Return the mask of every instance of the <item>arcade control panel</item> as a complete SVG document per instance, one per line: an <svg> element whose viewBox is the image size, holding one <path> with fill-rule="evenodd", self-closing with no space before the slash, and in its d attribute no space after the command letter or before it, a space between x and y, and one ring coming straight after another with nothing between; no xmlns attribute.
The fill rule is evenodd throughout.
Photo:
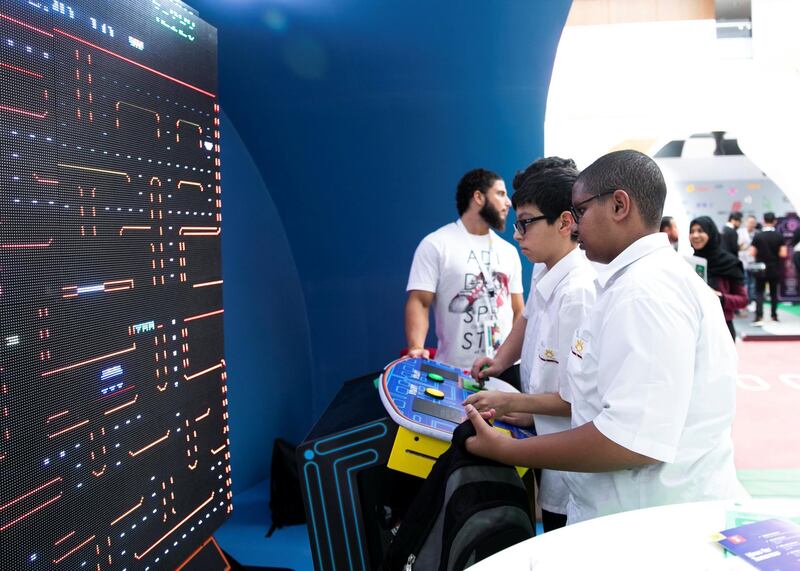
<svg viewBox="0 0 800 571"><path fill-rule="evenodd" d="M387 365L381 377L379 392L382 401L391 418L399 425L415 433L429 436L448 443L452 438L453 429L465 419L462 403L471 394L482 389L477 383L460 369L435 361L419 358L402 358ZM523 438L534 435L533 432L495 421L495 426L509 432L513 438Z"/></svg>

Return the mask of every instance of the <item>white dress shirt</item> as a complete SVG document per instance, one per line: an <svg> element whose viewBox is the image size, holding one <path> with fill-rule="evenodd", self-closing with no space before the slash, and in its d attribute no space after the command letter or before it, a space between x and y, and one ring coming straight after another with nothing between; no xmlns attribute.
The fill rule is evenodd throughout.
<svg viewBox="0 0 800 571"><path fill-rule="evenodd" d="M594 303L596 287L594 282L596 274L582 251L576 248L548 270L545 264L536 264L533 271L531 289L523 314L527 321L521 356L520 371L523 391L530 394L555 393L568 393L569 389L566 378L567 359L575 331ZM564 472L543 469L539 497L539 503L542 508L553 513L565 514L569 495L564 479ZM537 434L550 434L571 429L570 418L535 414L534 418Z"/></svg>
<svg viewBox="0 0 800 571"><path fill-rule="evenodd" d="M717 297L671 247L665 234L657 233L638 239L598 273L598 297L589 316L575 334L568 365L568 376L572 409L572 424L576 427L591 421L604 436L625 448L661 462L657 464L604 473L566 473L571 496L568 511L569 523L627 510L680 502L747 497L736 477L730 432L735 410L736 369L737 356Z"/></svg>

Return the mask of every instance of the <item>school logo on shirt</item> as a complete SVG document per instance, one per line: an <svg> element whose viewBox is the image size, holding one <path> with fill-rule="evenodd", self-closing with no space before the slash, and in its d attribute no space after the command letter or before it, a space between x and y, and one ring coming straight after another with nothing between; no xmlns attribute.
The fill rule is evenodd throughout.
<svg viewBox="0 0 800 571"><path fill-rule="evenodd" d="M583 357L583 353L584 349L585 341L577 337L571 350L572 354L582 359Z"/></svg>
<svg viewBox="0 0 800 571"><path fill-rule="evenodd" d="M549 348L545 348L543 352L539 355L539 359L546 362L550 362L558 364L558 360L556 358L556 354L554 350Z"/></svg>

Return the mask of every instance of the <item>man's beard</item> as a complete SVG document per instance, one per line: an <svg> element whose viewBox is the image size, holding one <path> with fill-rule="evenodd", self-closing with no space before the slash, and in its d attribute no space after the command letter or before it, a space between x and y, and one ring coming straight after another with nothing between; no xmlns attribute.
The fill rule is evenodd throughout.
<svg viewBox="0 0 800 571"><path fill-rule="evenodd" d="M492 206L488 200L487 201L478 213L481 217L491 228L502 232L505 228L505 219L501 217L500 213L496 208Z"/></svg>

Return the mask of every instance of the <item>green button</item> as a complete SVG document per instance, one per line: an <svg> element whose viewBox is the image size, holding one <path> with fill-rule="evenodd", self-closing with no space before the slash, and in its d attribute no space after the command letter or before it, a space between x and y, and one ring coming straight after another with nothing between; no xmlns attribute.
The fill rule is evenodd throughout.
<svg viewBox="0 0 800 571"><path fill-rule="evenodd" d="M471 379L463 378L462 385L465 390L472 392L478 392L484 388L477 382Z"/></svg>
<svg viewBox="0 0 800 571"><path fill-rule="evenodd" d="M440 375L435 373L428 373L428 378L436 382L443 382L444 378Z"/></svg>

